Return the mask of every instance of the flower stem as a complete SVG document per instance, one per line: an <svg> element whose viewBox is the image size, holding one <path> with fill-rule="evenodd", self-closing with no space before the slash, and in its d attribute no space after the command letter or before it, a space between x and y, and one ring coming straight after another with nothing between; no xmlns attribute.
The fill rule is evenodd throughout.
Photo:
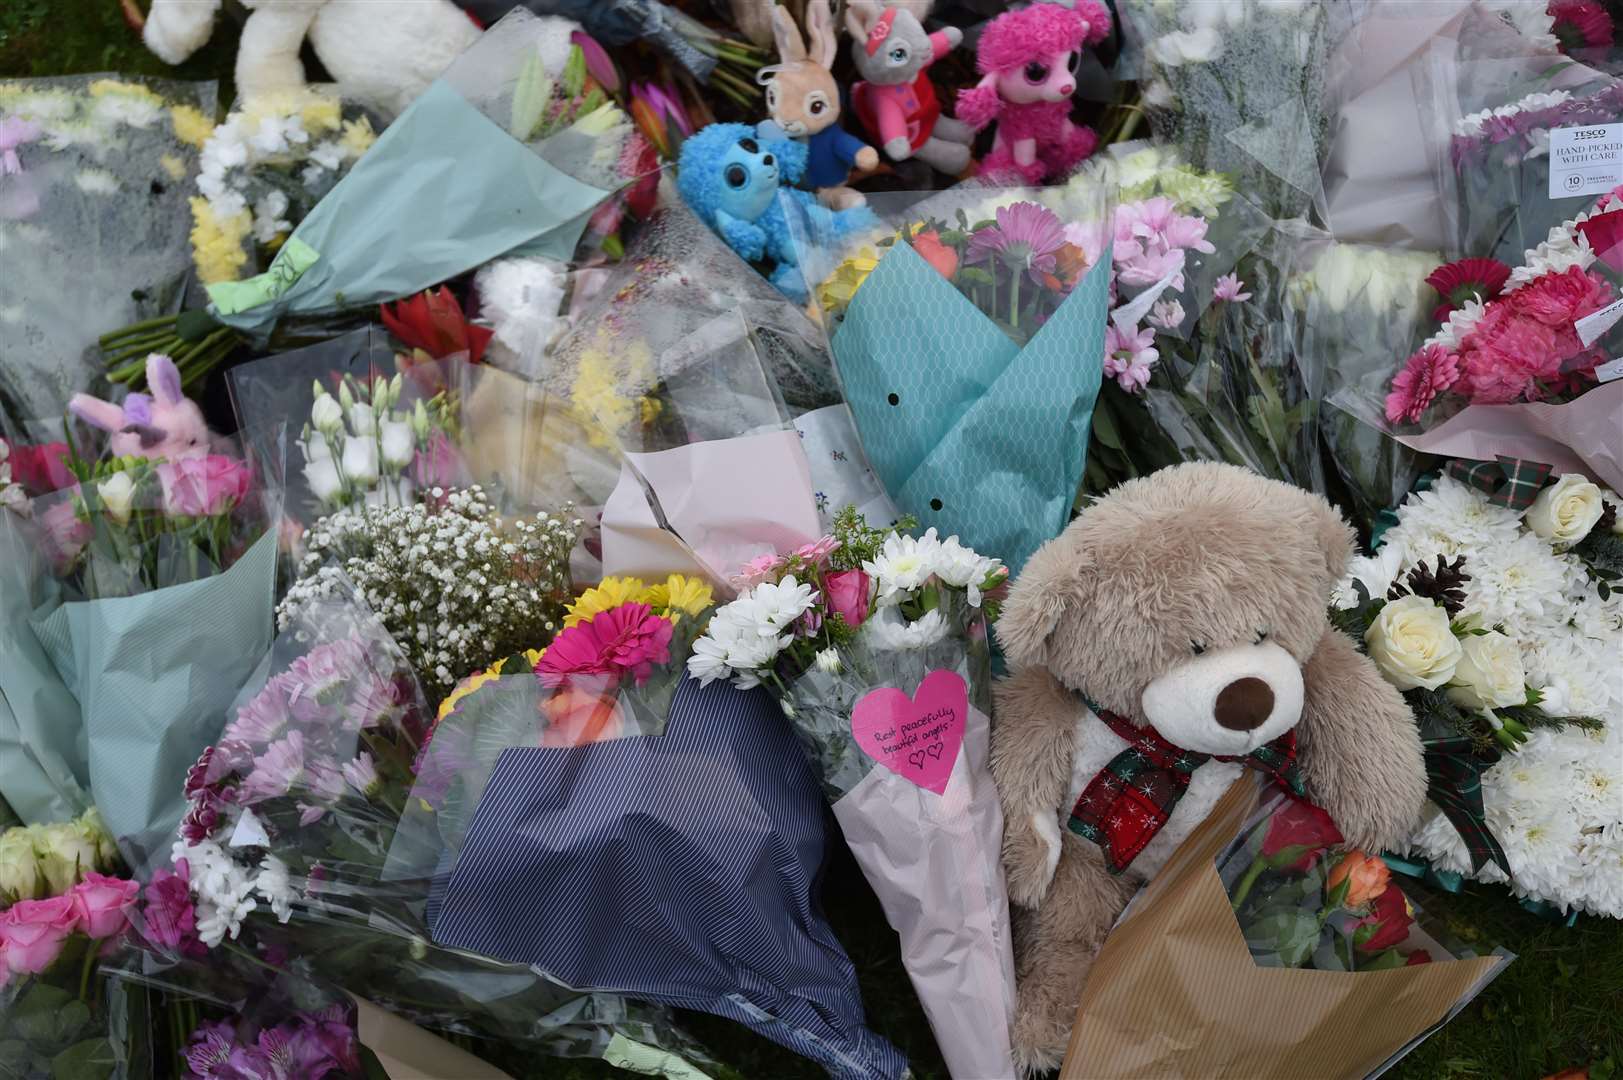
<svg viewBox="0 0 1623 1080"><path fill-rule="evenodd" d="M92 940L87 947L80 975L78 997L81 1002L86 1002L87 998L89 982L97 951L97 942Z"/></svg>
<svg viewBox="0 0 1623 1080"><path fill-rule="evenodd" d="M103 346L132 337L137 336L143 331L148 331L165 326L172 326L177 318L173 315L165 315L139 322L110 332L101 336L99 340Z"/></svg>
<svg viewBox="0 0 1623 1080"><path fill-rule="evenodd" d="M1011 280L1010 320L1011 326L1017 329L1018 324L1020 301L1020 281L1023 271L1016 269Z"/></svg>
<svg viewBox="0 0 1623 1080"><path fill-rule="evenodd" d="M1242 905L1258 878L1268 867L1266 860L1258 859L1249 866L1237 885L1231 904L1232 910L1239 911Z"/></svg>

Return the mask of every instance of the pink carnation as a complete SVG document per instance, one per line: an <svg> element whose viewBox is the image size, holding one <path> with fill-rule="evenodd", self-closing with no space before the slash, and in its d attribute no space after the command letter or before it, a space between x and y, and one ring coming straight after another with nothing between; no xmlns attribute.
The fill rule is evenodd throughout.
<svg viewBox="0 0 1623 1080"><path fill-rule="evenodd" d="M1574 321L1603 307L1612 299L1612 289L1605 279L1574 266L1561 273L1546 273L1501 300L1513 314L1531 318L1557 330L1569 328Z"/></svg>
<svg viewBox="0 0 1623 1080"><path fill-rule="evenodd" d="M646 681L654 664L669 662L669 643L674 629L670 620L654 615L648 605L629 603L604 611L559 633L543 654L536 670L542 684L550 688L557 688L571 675L632 675L639 686Z"/></svg>
<svg viewBox="0 0 1623 1080"><path fill-rule="evenodd" d="M91 938L101 939L113 936L123 930L140 889L139 882L104 875L91 871L85 873L82 879L69 893L80 926Z"/></svg>
<svg viewBox="0 0 1623 1080"><path fill-rule="evenodd" d="M1421 349L1411 356L1404 369L1393 379L1391 391L1386 400L1386 416L1389 422L1417 421L1437 395L1453 386L1460 378L1459 357L1435 343Z"/></svg>

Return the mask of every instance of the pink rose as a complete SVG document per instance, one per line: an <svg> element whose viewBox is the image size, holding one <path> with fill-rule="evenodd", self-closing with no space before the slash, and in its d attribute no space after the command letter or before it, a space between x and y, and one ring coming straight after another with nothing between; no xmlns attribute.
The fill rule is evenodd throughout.
<svg viewBox="0 0 1623 1080"><path fill-rule="evenodd" d="M78 929L79 921L72 897L65 895L43 900L20 901L0 915L0 939L8 971L18 974L38 974L49 968L59 954L63 942Z"/></svg>
<svg viewBox="0 0 1623 1080"><path fill-rule="evenodd" d="M127 914L134 902L140 887L138 882L104 875L91 871L68 893L80 925L89 936L95 939L110 937L123 929L127 921Z"/></svg>
<svg viewBox="0 0 1623 1080"><path fill-rule="evenodd" d="M50 560L57 573L62 573L71 567L92 536L91 524L79 516L79 501L76 491L74 497L63 497L54 502L39 516L41 548Z"/></svg>
<svg viewBox="0 0 1623 1080"><path fill-rule="evenodd" d="M161 463L157 470L162 489L164 509L168 515L180 517L211 517L229 512L247 495L251 476L248 466L239 460L221 455L210 455L200 458Z"/></svg>
<svg viewBox="0 0 1623 1080"><path fill-rule="evenodd" d="M827 575L824 580L824 595L831 611L840 615L847 625L854 628L861 625L869 614L871 588L869 578L861 569L850 569Z"/></svg>

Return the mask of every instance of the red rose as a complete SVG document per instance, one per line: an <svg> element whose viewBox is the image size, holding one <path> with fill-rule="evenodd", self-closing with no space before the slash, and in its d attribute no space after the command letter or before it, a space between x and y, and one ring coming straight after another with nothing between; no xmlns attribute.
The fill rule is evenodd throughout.
<svg viewBox="0 0 1623 1080"><path fill-rule="evenodd" d="M1298 873L1306 872L1323 850L1342 842L1344 838L1326 811L1304 801L1291 799L1270 818L1260 853L1272 866Z"/></svg>
<svg viewBox="0 0 1623 1080"><path fill-rule="evenodd" d="M1405 966L1415 966L1432 962L1432 958L1428 950L1424 949L1416 949L1407 955L1405 962Z"/></svg>
<svg viewBox="0 0 1623 1080"><path fill-rule="evenodd" d="M1414 920L1408 909L1408 904L1400 888L1389 885L1375 900L1370 914L1361 921L1354 937L1356 948L1363 952L1375 954L1400 944L1407 938Z"/></svg>

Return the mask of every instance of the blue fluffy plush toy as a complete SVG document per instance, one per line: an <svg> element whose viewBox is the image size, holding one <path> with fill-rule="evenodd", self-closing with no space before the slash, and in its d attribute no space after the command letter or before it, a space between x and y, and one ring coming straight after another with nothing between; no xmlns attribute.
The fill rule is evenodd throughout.
<svg viewBox="0 0 1623 1080"><path fill-rule="evenodd" d="M861 207L834 212L820 205L814 196L791 186L800 179L806 166L807 148L794 140L762 139L752 125L718 122L705 127L683 142L679 162L678 188L686 203L741 256L751 262L770 261L775 264L768 279L793 301L804 303L807 290L792 241L785 205L777 196L785 194L790 212L802 217L810 234L836 238L877 223L871 211Z"/></svg>

